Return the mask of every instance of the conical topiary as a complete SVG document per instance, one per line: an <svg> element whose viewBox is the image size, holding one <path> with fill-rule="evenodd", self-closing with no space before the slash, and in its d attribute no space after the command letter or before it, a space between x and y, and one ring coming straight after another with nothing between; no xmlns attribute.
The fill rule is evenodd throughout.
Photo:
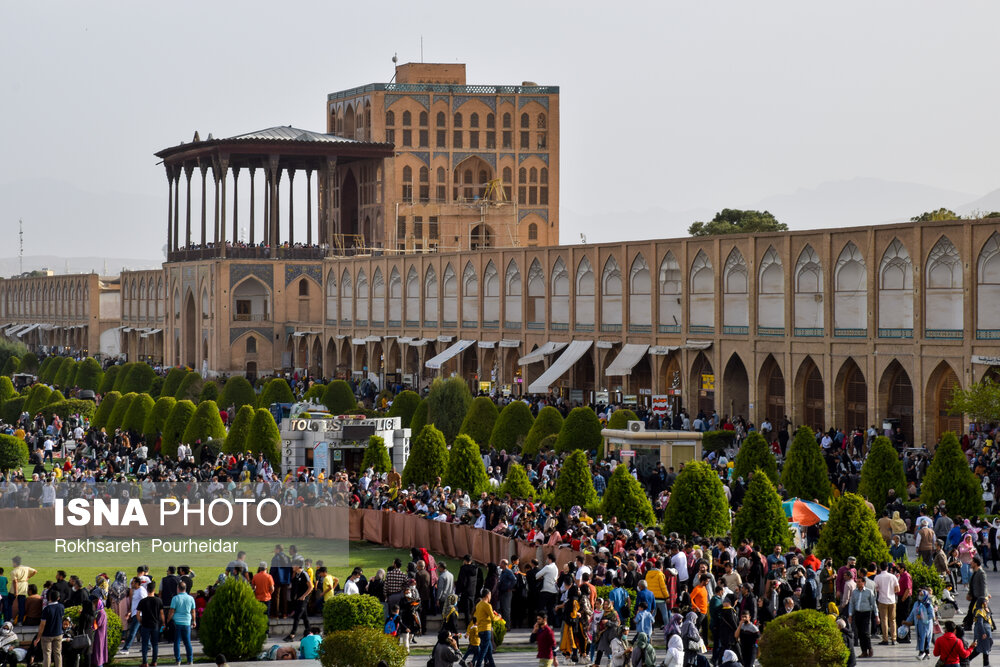
<svg viewBox="0 0 1000 667"><path fill-rule="evenodd" d="M514 500L529 500L533 499L535 492L534 488L531 484L524 467L517 463L510 463L508 467L507 473L501 488L501 494L509 494Z"/></svg>
<svg viewBox="0 0 1000 667"><path fill-rule="evenodd" d="M813 500L825 505L829 504L830 492L829 474L820 447L812 430L807 426L801 426L796 432L788 451L782 474L782 483L790 497L797 497L807 500Z"/></svg>
<svg viewBox="0 0 1000 667"><path fill-rule="evenodd" d="M250 405L242 405L238 410L229 429L225 442L224 452L228 454L234 454L249 451L247 448L250 429L255 413L255 409Z"/></svg>
<svg viewBox="0 0 1000 667"><path fill-rule="evenodd" d="M75 381L75 383L80 389L96 391L99 387L103 374L100 364L93 357L87 357L78 365Z"/></svg>
<svg viewBox="0 0 1000 667"><path fill-rule="evenodd" d="M174 396L179 400L189 400L194 401L199 393L202 381L200 374L195 371L190 371L185 376L181 382Z"/></svg>
<svg viewBox="0 0 1000 667"><path fill-rule="evenodd" d="M219 406L225 409L233 406L237 411L245 405L249 405L254 408L256 404L256 394L252 386L246 378L242 376L233 376L228 379L224 385L218 403Z"/></svg>
<svg viewBox="0 0 1000 667"><path fill-rule="evenodd" d="M933 459L923 479L921 501L929 505L935 504L944 499L949 515L954 516L977 516L983 512L982 488L974 472L970 469L968 460L962 451L955 432L945 432L935 450Z"/></svg>
<svg viewBox="0 0 1000 667"><path fill-rule="evenodd" d="M279 403L293 403L295 400L289 385L284 379L278 378L274 378L267 383L262 392L258 401L259 408L269 409L272 404Z"/></svg>
<svg viewBox="0 0 1000 667"><path fill-rule="evenodd" d="M280 432L270 411L264 408L258 408L254 415L247 438L247 450L254 454L262 454L270 463L273 468L278 469L281 463L280 438Z"/></svg>
<svg viewBox="0 0 1000 667"><path fill-rule="evenodd" d="M669 502L664 512L664 532L676 532L683 536L690 536L695 533L705 537L725 536L730 531L730 511L721 480L708 464L702 461L694 461L686 464L678 474L673 486Z"/></svg>
<svg viewBox="0 0 1000 667"><path fill-rule="evenodd" d="M551 435L558 435L563 425L564 420L559 410L552 406L545 406L539 411L525 440L522 450L523 455L529 457L537 456L540 450L542 440Z"/></svg>
<svg viewBox="0 0 1000 667"><path fill-rule="evenodd" d="M416 438L428 422L428 405L426 399L421 399L415 408L411 418L409 427L411 430L411 438Z"/></svg>
<svg viewBox="0 0 1000 667"><path fill-rule="evenodd" d="M124 415L121 424L122 429L135 434L141 434L147 418L156 404L150 395L146 393L142 393L133 398Z"/></svg>
<svg viewBox="0 0 1000 667"><path fill-rule="evenodd" d="M181 383L187 375L187 370L179 367L173 367L167 374L159 396L168 396L175 397Z"/></svg>
<svg viewBox="0 0 1000 667"><path fill-rule="evenodd" d="M479 446L467 434L458 434L450 449L448 463L443 482L454 489L460 488L472 495L478 495L488 487L488 479Z"/></svg>
<svg viewBox="0 0 1000 667"><path fill-rule="evenodd" d="M486 396L479 396L474 399L461 425L459 432L468 436L478 445L485 450L488 446L489 439L499 415L499 411L492 399Z"/></svg>
<svg viewBox="0 0 1000 667"><path fill-rule="evenodd" d="M114 385L117 379L117 377L122 367L118 365L112 365L104 371L99 388L99 393L103 394L107 394L114 390ZM50 372L54 365L50 368Z"/></svg>
<svg viewBox="0 0 1000 667"><path fill-rule="evenodd" d="M505 451L512 454L522 447L534 421L529 408L523 401L513 400L501 410L489 439L489 445L499 451Z"/></svg>
<svg viewBox="0 0 1000 667"><path fill-rule="evenodd" d="M165 423L171 411L176 404L176 399L171 396L161 396L155 403L152 409L147 415L146 420L143 424L142 431L148 445L152 446L163 431Z"/></svg>
<svg viewBox="0 0 1000 667"><path fill-rule="evenodd" d="M202 615L199 630L199 637L206 655L224 655L230 661L253 661L260 652L267 635L269 625L265 605L258 601L250 584L241 577L228 577L222 584L217 586Z"/></svg>
<svg viewBox="0 0 1000 667"><path fill-rule="evenodd" d="M334 380L327 386L322 398L322 402L329 412L335 415L354 414L357 409L357 401L354 393L349 384L343 380Z"/></svg>
<svg viewBox="0 0 1000 667"><path fill-rule="evenodd" d="M586 453L579 449L573 451L564 461L556 481L554 496L555 505L565 510L577 505L583 507L597 500L597 496Z"/></svg>
<svg viewBox="0 0 1000 667"><path fill-rule="evenodd" d="M589 452L597 452L602 445L601 424L595 412L588 407L577 407L570 411L558 434L555 446L555 450L560 453L575 450L581 450Z"/></svg>
<svg viewBox="0 0 1000 667"><path fill-rule="evenodd" d="M605 516L616 517L622 525L632 527L639 523L646 527L655 523L656 519L654 511L649 498L640 484L627 469L626 465L618 465L613 472L602 497L602 507Z"/></svg>
<svg viewBox="0 0 1000 667"><path fill-rule="evenodd" d="M218 385L213 379L208 381L204 382L198 396L198 403L206 401L211 401L215 402L219 397L219 392Z"/></svg>
<svg viewBox="0 0 1000 667"><path fill-rule="evenodd" d="M416 392L409 390L404 390L395 396L388 412L387 417L401 417L401 428L411 428L411 420L416 409L421 400L419 396Z"/></svg>
<svg viewBox="0 0 1000 667"><path fill-rule="evenodd" d="M451 443L459 432L460 428L473 400L465 380L459 377L452 377L445 380L435 379L427 396L428 416L428 423L434 424L444 435L446 443Z"/></svg>
<svg viewBox="0 0 1000 667"><path fill-rule="evenodd" d="M45 406L52 391L49 387L43 384L36 384L29 390L24 407L24 411L29 413L32 417Z"/></svg>
<svg viewBox="0 0 1000 667"><path fill-rule="evenodd" d="M224 441L226 437L226 429L222 422L220 412L216 403L210 399L198 404L194 414L188 423L182 437L182 441L192 445L199 441L204 443L210 440Z"/></svg>
<svg viewBox="0 0 1000 667"><path fill-rule="evenodd" d="M117 392L112 391L104 395L99 405L91 422L91 429L98 430L105 427L106 423L114 408L115 404L122 396Z"/></svg>
<svg viewBox="0 0 1000 667"><path fill-rule="evenodd" d="M607 423L607 428L615 430L625 430L629 421L638 421L639 419L637 415L631 410L627 409L617 409L612 414Z"/></svg>
<svg viewBox="0 0 1000 667"><path fill-rule="evenodd" d="M902 462L896 450L887 437L879 436L875 439L862 467L858 493L865 497L877 508L886 507L889 489L895 489L896 498L907 499L907 488L905 474Z"/></svg>
<svg viewBox="0 0 1000 667"><path fill-rule="evenodd" d="M447 469L449 455L443 433L432 424L425 425L412 443L409 457L402 473L402 483L405 487L411 484L418 485L425 483L434 483L438 477L443 477Z"/></svg>
<svg viewBox="0 0 1000 667"><path fill-rule="evenodd" d="M748 479L750 474L759 469L769 477L773 485L778 483L779 479L775 457L763 436L755 431L748 434L742 443L734 460L733 477L738 478Z"/></svg>
<svg viewBox="0 0 1000 667"><path fill-rule="evenodd" d="M392 466L389 454L383 438L379 436L373 435L369 437L369 441L364 454L361 467L363 471L371 467L375 473L385 473L389 472Z"/></svg>
<svg viewBox="0 0 1000 667"><path fill-rule="evenodd" d="M830 508L829 519L822 528L816 550L820 558L831 558L837 566L845 564L849 556L857 557L859 565L889 561L888 546L879 531L875 515L860 495L847 493L835 500Z"/></svg>
<svg viewBox="0 0 1000 667"><path fill-rule="evenodd" d="M782 507L782 500L768 475L758 468L752 475L740 509L736 513L733 523L733 543L737 545L743 538L750 538L762 553L771 553L774 546L779 544L786 548L790 548L793 542L787 518Z"/></svg>
<svg viewBox="0 0 1000 667"><path fill-rule="evenodd" d="M105 427L109 432L115 429L121 428L124 417L133 401L139 395L135 393L126 393L116 403L107 420Z"/></svg>
<svg viewBox="0 0 1000 667"><path fill-rule="evenodd" d="M188 424L196 409L193 403L189 400L180 400L174 405L164 425L161 441L161 454L165 456L176 457L178 448Z"/></svg>
<svg viewBox="0 0 1000 667"><path fill-rule="evenodd" d="M834 618L826 614L806 609L780 616L767 624L761 636L759 659L762 667L842 667L847 664L850 653Z"/></svg>

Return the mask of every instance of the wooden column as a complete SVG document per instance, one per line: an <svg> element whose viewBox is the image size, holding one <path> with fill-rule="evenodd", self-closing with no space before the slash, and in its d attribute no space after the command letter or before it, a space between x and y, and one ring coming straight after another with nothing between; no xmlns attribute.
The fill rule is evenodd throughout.
<svg viewBox="0 0 1000 667"><path fill-rule="evenodd" d="M167 239L167 250L168 254L172 249L171 245L173 237L173 203L174 199L173 192L173 178L170 167L166 167L168 182L168 216Z"/></svg>
<svg viewBox="0 0 1000 667"><path fill-rule="evenodd" d="M193 163L185 166L187 180L186 195L186 229L185 246L189 247L191 243L191 179L194 169Z"/></svg>
<svg viewBox="0 0 1000 667"><path fill-rule="evenodd" d="M288 169L289 185L289 209L288 232L288 242L290 246L294 244L294 176L295 170L291 168Z"/></svg>
<svg viewBox="0 0 1000 667"><path fill-rule="evenodd" d="M173 173L175 184L173 195L174 201L173 213L174 217L172 248L177 251L179 243L179 210L180 168L174 168Z"/></svg>
<svg viewBox="0 0 1000 667"><path fill-rule="evenodd" d="M239 241L238 231L238 177L240 169L239 167L232 167L234 192L233 201L233 215L232 228L232 241L234 245Z"/></svg>
<svg viewBox="0 0 1000 667"><path fill-rule="evenodd" d="M306 233L306 239L307 245L312 245L312 214L311 191L311 178L312 168L306 169L307 181L306 215L307 226Z"/></svg>
<svg viewBox="0 0 1000 667"><path fill-rule="evenodd" d="M208 164L199 164L201 175L201 242L202 246L206 246L208 241L207 232L207 176Z"/></svg>
<svg viewBox="0 0 1000 667"><path fill-rule="evenodd" d="M249 225L248 244L251 245L254 243L254 235L255 231L254 227L255 223L255 184L254 184L256 168L252 166L248 168L250 177L250 207L249 214L250 218Z"/></svg>
<svg viewBox="0 0 1000 667"><path fill-rule="evenodd" d="M218 219L217 230L218 228L218 241L222 249L222 256L225 257L226 235L226 202L227 198L226 187L227 174L229 166L228 156L223 155L219 161L219 171L217 181L217 198L219 201L219 206L217 211Z"/></svg>
<svg viewBox="0 0 1000 667"><path fill-rule="evenodd" d="M269 235L268 242L271 247L276 248L279 244L280 230L279 197L279 188L281 172L279 168L279 160L278 156L270 156L269 165L269 172L270 178L268 191L270 199L269 204L269 216L268 229Z"/></svg>

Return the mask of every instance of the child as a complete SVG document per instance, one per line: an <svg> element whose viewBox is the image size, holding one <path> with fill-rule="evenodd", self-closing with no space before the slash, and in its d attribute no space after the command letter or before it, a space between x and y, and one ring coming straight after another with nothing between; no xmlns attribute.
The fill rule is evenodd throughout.
<svg viewBox="0 0 1000 667"><path fill-rule="evenodd" d="M195 609L196 619L200 620L204 611L207 606L207 597L204 590L199 590L196 595L195 600Z"/></svg>
<svg viewBox="0 0 1000 667"><path fill-rule="evenodd" d="M460 661L467 661L465 660L471 656L474 660L478 653L480 641L478 634L478 628L475 622L475 618L472 617L466 631L466 636L469 640L469 644Z"/></svg>

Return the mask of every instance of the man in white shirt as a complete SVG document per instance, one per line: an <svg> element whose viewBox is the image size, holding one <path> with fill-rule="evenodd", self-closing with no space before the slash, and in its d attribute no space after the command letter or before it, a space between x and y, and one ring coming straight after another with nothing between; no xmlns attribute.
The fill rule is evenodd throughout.
<svg viewBox="0 0 1000 667"><path fill-rule="evenodd" d="M360 578L360 573L355 572L346 580L344 587L344 594L347 595L359 594L359 589L356 581Z"/></svg>
<svg viewBox="0 0 1000 667"><path fill-rule="evenodd" d="M898 578L887 569L887 564L883 562L879 567L879 572L874 579L875 590L881 622L882 638L880 644L885 645L890 643L895 645L896 629L896 596L899 591Z"/></svg>
<svg viewBox="0 0 1000 667"><path fill-rule="evenodd" d="M828 434L824 434L821 440L821 446L823 450L829 450L832 445L832 439Z"/></svg>
<svg viewBox="0 0 1000 667"><path fill-rule="evenodd" d="M554 625L556 620L555 607L559 592L557 585L557 581L559 572L555 562L555 554L547 554L547 564L536 573L536 579L541 581L540 600L546 611L550 625Z"/></svg>
<svg viewBox="0 0 1000 667"><path fill-rule="evenodd" d="M689 579L686 554L682 551L676 543L671 545L671 566L677 573L678 582L685 588Z"/></svg>

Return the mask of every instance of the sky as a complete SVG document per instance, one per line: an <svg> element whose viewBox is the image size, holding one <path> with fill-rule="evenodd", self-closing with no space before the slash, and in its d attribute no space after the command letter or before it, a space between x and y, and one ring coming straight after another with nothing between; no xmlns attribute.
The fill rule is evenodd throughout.
<svg viewBox="0 0 1000 667"><path fill-rule="evenodd" d="M325 131L326 93L391 78L393 53L406 62L424 61L467 63L468 83L513 84L528 80L561 87L561 240L612 241L634 211L664 222L628 230L631 237L683 235L688 219L725 207L749 207L772 198L859 178L915 184L972 200L998 188L996 110L1000 106L995 39L1000 3L903 1L626 2L387 3L307 2L5 2L0 4L0 234L11 240L19 217L26 220L25 254L124 253L160 257L166 214L166 178L153 153L200 133L226 136L281 124ZM810 227L810 215L797 213L792 228ZM53 214L57 201L75 203Z"/></svg>

